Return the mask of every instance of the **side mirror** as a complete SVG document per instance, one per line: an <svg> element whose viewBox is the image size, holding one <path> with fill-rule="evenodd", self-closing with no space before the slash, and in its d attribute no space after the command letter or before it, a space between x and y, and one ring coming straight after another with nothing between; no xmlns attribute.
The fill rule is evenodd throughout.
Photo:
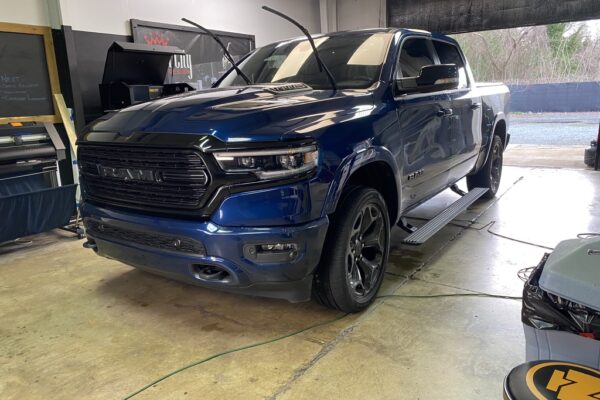
<svg viewBox="0 0 600 400"><path fill-rule="evenodd" d="M458 88L459 80L458 69L455 64L443 64L441 65L430 65L422 67L419 77L400 78L396 80L396 87L399 93L403 94L408 93L426 93L445 90L450 90Z"/></svg>

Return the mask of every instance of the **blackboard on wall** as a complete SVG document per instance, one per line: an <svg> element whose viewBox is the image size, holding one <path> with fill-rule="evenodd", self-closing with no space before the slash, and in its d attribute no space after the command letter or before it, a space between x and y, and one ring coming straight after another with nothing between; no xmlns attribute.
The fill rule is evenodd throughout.
<svg viewBox="0 0 600 400"><path fill-rule="evenodd" d="M46 122L54 122L58 116L54 106L53 94L58 93L55 58L53 53L48 50L53 50L50 28L11 24L0 24L0 121L36 120Z"/></svg>

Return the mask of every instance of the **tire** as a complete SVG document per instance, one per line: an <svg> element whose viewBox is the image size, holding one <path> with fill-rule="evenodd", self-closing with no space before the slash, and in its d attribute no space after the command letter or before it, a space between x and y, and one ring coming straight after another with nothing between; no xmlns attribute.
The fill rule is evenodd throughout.
<svg viewBox="0 0 600 400"><path fill-rule="evenodd" d="M495 135L492 144L488 158L482 168L474 175L467 176L467 186L469 190L477 187L486 188L489 190L481 197L485 199L491 199L495 197L499 187L502 173L503 155L503 144L502 140L499 136Z"/></svg>
<svg viewBox="0 0 600 400"><path fill-rule="evenodd" d="M596 153L597 149L597 145L596 147L589 147L585 149L584 158L584 163L588 166L590 167L594 167L595 163Z"/></svg>
<svg viewBox="0 0 600 400"><path fill-rule="evenodd" d="M349 313L358 312L366 308L373 302L382 283L390 245L390 222L386 203L379 192L371 188L356 186L347 189L343 194L337 210L332 216L320 263L314 276L313 297L322 305Z"/></svg>

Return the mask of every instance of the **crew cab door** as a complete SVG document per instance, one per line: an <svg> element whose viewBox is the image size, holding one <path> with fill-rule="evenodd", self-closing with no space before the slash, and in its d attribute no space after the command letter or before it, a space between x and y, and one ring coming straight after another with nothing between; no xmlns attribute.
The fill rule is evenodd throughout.
<svg viewBox="0 0 600 400"><path fill-rule="evenodd" d="M458 88L448 92L451 99L452 114L451 119L451 131L449 139L452 169L449 174L449 183L453 183L472 170L476 162L478 153L482 140L481 126L482 100L473 89L467 69L465 60L460 50L455 44L437 39L432 40L437 56L437 62L443 64L453 64L457 66L459 75L459 81Z"/></svg>
<svg viewBox="0 0 600 400"><path fill-rule="evenodd" d="M402 144L402 150L398 156L398 163L403 166L402 181L402 200L403 208L407 208L438 192L448 182L448 171L451 166L452 147L451 136L451 99L447 92L442 92L395 94L395 102L399 124L399 140ZM430 38L417 36L404 39L396 67L396 78L416 77L420 74L422 67L435 64L435 50Z"/></svg>

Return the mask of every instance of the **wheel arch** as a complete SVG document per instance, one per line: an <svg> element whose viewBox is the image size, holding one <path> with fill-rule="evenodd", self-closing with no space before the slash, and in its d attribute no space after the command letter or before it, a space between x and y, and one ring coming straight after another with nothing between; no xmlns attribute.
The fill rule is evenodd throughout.
<svg viewBox="0 0 600 400"><path fill-rule="evenodd" d="M499 135L503 143L504 150L508 144L509 136L507 130L508 129L506 120L504 112L499 112L494 119L494 123L490 132L489 140L486 146L485 150L478 160L476 166L470 174L471 175L477 173L486 163L490 153L492 147L494 135Z"/></svg>
<svg viewBox="0 0 600 400"><path fill-rule="evenodd" d="M324 214L331 214L336 210L339 200L344 189L350 185L358 185L370 187L380 192L385 201L388 208L390 223L393 226L397 222L401 208L400 200L401 198L401 191L400 172L393 156L390 151L382 147L380 148L371 148L357 154L339 167L332 189L328 194L326 204L324 208Z"/></svg>
<svg viewBox="0 0 600 400"><path fill-rule="evenodd" d="M498 119L496 123L492 132L492 140L494 135L499 135L503 143L503 148L505 149L508 144L508 139L507 124L506 120L502 115L502 118ZM491 144L489 147L491 148ZM488 152L489 154L489 149Z"/></svg>

